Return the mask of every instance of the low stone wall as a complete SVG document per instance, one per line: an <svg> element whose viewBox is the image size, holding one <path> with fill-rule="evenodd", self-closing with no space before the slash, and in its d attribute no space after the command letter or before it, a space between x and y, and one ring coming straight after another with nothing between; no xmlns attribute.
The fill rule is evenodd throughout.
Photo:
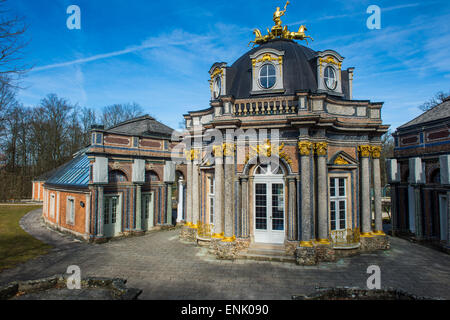
<svg viewBox="0 0 450 320"><path fill-rule="evenodd" d="M361 237L360 239L361 247L361 251L365 252L379 250L386 250L390 249L390 242L388 236L384 235L376 235L378 236L368 237Z"/></svg>
<svg viewBox="0 0 450 320"><path fill-rule="evenodd" d="M234 260L239 252L245 250L249 247L250 243L250 239L241 238L237 238L234 242L224 242L220 239L211 239L210 248L213 254L215 254L218 259L227 260Z"/></svg>
<svg viewBox="0 0 450 320"><path fill-rule="evenodd" d="M397 289L393 288L369 290L353 287L337 287L335 288L316 288L317 292L310 295L296 295L292 296L292 300L439 300L442 298L435 298L419 296Z"/></svg>
<svg viewBox="0 0 450 320"><path fill-rule="evenodd" d="M197 238L197 229L191 228L187 226L182 226L184 227L181 227L180 235L180 239L191 242L196 242Z"/></svg>
<svg viewBox="0 0 450 320"><path fill-rule="evenodd" d="M42 292L51 289L59 289L67 287L67 275L57 275L47 278L35 280L16 282L9 283L9 284L0 288L0 300L8 300L19 295L25 295L31 293ZM135 300L142 292L142 290L134 288L126 288L126 279L114 278L89 277L81 280L81 288L86 289L104 288L110 290L114 299L117 300Z"/></svg>

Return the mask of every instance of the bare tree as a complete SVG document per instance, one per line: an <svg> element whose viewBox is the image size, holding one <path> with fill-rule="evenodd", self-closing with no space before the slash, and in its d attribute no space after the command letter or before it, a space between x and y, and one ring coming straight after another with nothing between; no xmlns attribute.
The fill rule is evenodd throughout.
<svg viewBox="0 0 450 320"><path fill-rule="evenodd" d="M14 15L6 8L7 0L0 0L0 84L12 88L17 87L19 78L31 68L29 66L23 63L23 50L29 42L24 37L27 27L24 22L23 18Z"/></svg>
<svg viewBox="0 0 450 320"><path fill-rule="evenodd" d="M142 115L143 111L142 107L136 103L126 104L116 104L109 106L104 107L102 117L103 125L107 128L112 127L122 122Z"/></svg>
<svg viewBox="0 0 450 320"><path fill-rule="evenodd" d="M442 92L444 91L439 91L439 92L435 94L435 96L426 102L419 106L419 110L420 109L423 111L427 111L442 103L447 98L450 96L450 91L447 93Z"/></svg>

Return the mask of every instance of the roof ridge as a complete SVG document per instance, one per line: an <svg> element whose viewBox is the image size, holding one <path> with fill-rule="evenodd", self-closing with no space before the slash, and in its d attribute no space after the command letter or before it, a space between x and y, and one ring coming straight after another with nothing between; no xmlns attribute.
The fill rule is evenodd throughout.
<svg viewBox="0 0 450 320"><path fill-rule="evenodd" d="M439 107L441 107L447 104L450 100L450 99L445 98L442 102L427 110L421 114L404 124L397 128L406 128L412 125L416 125L414 124L410 124L419 119L426 117L426 115L433 111ZM422 122L418 122L417 124L423 123L427 123L433 121L434 121L437 119L433 119L429 120L426 120Z"/></svg>
<svg viewBox="0 0 450 320"><path fill-rule="evenodd" d="M156 119L152 117L148 114L147 114L140 116L130 119L123 121L113 126L106 129L105 130L107 131L111 129L113 129L126 124L134 122L145 119L155 120L156 122Z"/></svg>

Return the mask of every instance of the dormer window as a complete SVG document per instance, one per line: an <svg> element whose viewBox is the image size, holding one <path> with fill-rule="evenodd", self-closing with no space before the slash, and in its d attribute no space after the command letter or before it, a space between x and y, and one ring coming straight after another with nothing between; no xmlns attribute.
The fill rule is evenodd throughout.
<svg viewBox="0 0 450 320"><path fill-rule="evenodd" d="M276 81L276 71L275 67L271 64L268 63L263 65L260 70L259 81L260 84L262 88L266 89L270 89L271 88L275 85Z"/></svg>
<svg viewBox="0 0 450 320"><path fill-rule="evenodd" d="M264 94L284 93L283 68L284 51L279 51L272 48L264 48L250 55L252 66L252 85L250 94L255 95Z"/></svg>
<svg viewBox="0 0 450 320"><path fill-rule="evenodd" d="M331 90L335 90L337 85L336 73L333 67L329 66L327 66L324 71L324 81L327 88Z"/></svg>

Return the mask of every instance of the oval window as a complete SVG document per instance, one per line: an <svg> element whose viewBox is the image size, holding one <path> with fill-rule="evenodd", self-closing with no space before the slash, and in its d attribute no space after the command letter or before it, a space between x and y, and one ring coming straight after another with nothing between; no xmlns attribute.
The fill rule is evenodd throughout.
<svg viewBox="0 0 450 320"><path fill-rule="evenodd" d="M335 90L335 89L337 85L336 74L333 68L329 66L328 65L325 69L324 74L324 79L326 87L331 90Z"/></svg>
<svg viewBox="0 0 450 320"><path fill-rule="evenodd" d="M217 77L214 82L214 98L216 99L220 96L221 92L221 78L219 77Z"/></svg>
<svg viewBox="0 0 450 320"><path fill-rule="evenodd" d="M266 64L261 67L259 77L260 86L266 89L272 88L275 85L276 81L276 71L275 67L271 64Z"/></svg>

